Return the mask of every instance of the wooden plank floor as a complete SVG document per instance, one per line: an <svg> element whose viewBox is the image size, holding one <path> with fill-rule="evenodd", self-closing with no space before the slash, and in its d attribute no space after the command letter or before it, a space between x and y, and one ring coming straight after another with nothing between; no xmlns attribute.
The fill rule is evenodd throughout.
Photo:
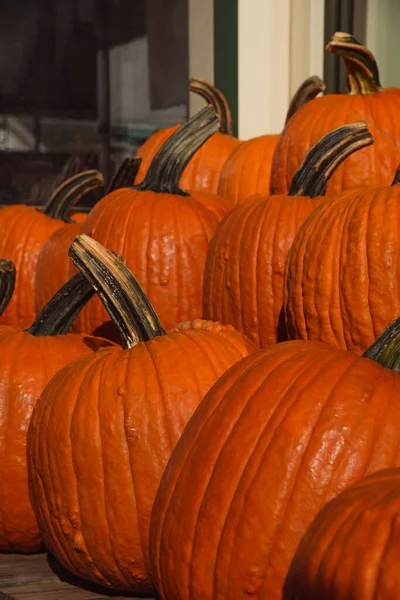
<svg viewBox="0 0 400 600"><path fill-rule="evenodd" d="M54 558L45 554L31 555L0 555L0 600L95 600L103 598L112 598L116 600L123 600L134 597L105 589L90 583L79 580L66 571L56 562Z"/></svg>

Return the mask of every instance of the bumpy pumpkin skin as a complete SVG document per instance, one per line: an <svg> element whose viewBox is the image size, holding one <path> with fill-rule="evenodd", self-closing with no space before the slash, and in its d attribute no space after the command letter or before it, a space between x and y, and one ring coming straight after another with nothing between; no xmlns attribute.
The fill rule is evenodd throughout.
<svg viewBox="0 0 400 600"><path fill-rule="evenodd" d="M0 318L0 324L18 326L22 328L28 328L34 320L36 315L34 297L35 270L40 251L47 240L54 232L65 225L63 221L55 219L41 213L32 207L21 205L6 206L0 210L0 256L12 261L15 265L17 273L15 290L10 302Z"/></svg>
<svg viewBox="0 0 400 600"><path fill-rule="evenodd" d="M211 241L208 252L204 278L203 312L204 318L230 324L250 338L259 348L286 339L286 329L282 313L284 272L287 255L297 231L316 206L325 200L325 197L310 198L303 196L273 196L257 195L240 204L227 214L219 226Z"/></svg>
<svg viewBox="0 0 400 600"><path fill-rule="evenodd" d="M272 161L273 154L280 137L277 133L277 135L265 135L251 139L242 143L234 150L226 161L221 173L218 194L224 197L231 202L233 206L256 194L269 193Z"/></svg>
<svg viewBox="0 0 400 600"><path fill-rule="evenodd" d="M42 540L29 498L28 479L26 461L26 436L33 408L48 381L64 366L77 358L90 354L100 346L109 343L96 338L86 336L70 335L36 337L15 327L0 326L0 354L2 367L0 371L0 552L18 552L27 553L39 551L42 547Z"/></svg>
<svg viewBox="0 0 400 600"><path fill-rule="evenodd" d="M137 592L152 592L152 586L149 574L148 537L151 509L160 479L170 455L191 415L206 392L228 368L255 349L252 343L231 328L203 321L196 321L182 325L166 335L138 345L131 350L105 349L70 365L55 376L42 395L31 423L28 438L29 469L32 501L46 545L66 568L83 577L105 585Z"/></svg>
<svg viewBox="0 0 400 600"><path fill-rule="evenodd" d="M184 170L179 182L181 188L185 190L201 190L216 194L218 193L218 189L221 171L228 157L241 143L237 138L223 133L216 133L213 137L206 141L204 145L198 150ZM181 127L177 125L156 132L150 136L136 152L135 156L142 159L135 182L137 184L142 182L153 159L157 152L171 135Z"/></svg>
<svg viewBox="0 0 400 600"><path fill-rule="evenodd" d="M272 160L271 183L271 194L286 194L294 175L309 148L321 137L334 128L347 123L362 120L366 121L374 140L374 145L363 149L349 157L335 172L328 184L327 195L334 196L345 190L382 185L389 185L400 161L400 123L398 116L400 109L400 89L387 89L381 92L365 95L329 94L312 100L291 117L281 135Z"/></svg>
<svg viewBox="0 0 400 600"><path fill-rule="evenodd" d="M164 327L168 329L181 322L202 317L203 276L209 242L219 222L227 210L217 201L217 197L199 192L185 196L139 191L122 187L103 198L92 210L82 228L82 232L88 234L107 248L123 256L128 267L136 276L153 305ZM94 332L111 321L99 299L95 296L81 312L74 324L74 330L81 332Z"/></svg>
<svg viewBox="0 0 400 600"><path fill-rule="evenodd" d="M327 201L313 212L298 232L288 256L285 273L284 306L288 331L291 338L320 340L339 348L348 349L360 354L370 346L376 338L400 313L400 293L398 287L398 267L400 255L400 227L398 221L400 206L400 184L390 187L375 188L364 191L349 191Z"/></svg>
<svg viewBox="0 0 400 600"><path fill-rule="evenodd" d="M81 232L81 225L77 223L66 224L61 228L54 232L41 249L36 265L35 280L35 309L37 314L54 295L68 280L70 275L71 263L68 256L68 250L75 237Z"/></svg>
<svg viewBox="0 0 400 600"><path fill-rule="evenodd" d="M302 540L291 566L284 590L284 600L354 600L369 600L374 597L383 600L397 599L400 586L398 528L400 508L400 469L386 469L364 479L341 494L325 506L315 519Z"/></svg>
<svg viewBox="0 0 400 600"><path fill-rule="evenodd" d="M400 410L400 376L368 359L315 342L293 341L271 346L248 357L233 367L214 385L190 420L170 460L161 482L153 508L150 538L150 553L153 578L160 598L171 600L224 600L228 598L281 599L283 584L300 539L319 510L332 498L365 475L383 468L400 465L400 448L398 442Z"/></svg>

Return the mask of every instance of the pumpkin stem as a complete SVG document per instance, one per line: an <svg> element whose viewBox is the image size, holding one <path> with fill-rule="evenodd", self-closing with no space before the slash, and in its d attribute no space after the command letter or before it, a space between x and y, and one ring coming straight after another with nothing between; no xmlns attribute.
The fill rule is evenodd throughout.
<svg viewBox="0 0 400 600"><path fill-rule="evenodd" d="M88 170L75 175L63 182L53 193L43 210L43 213L52 218L68 221L68 213L71 207L77 204L82 197L91 191L104 185L104 179L101 173L96 170Z"/></svg>
<svg viewBox="0 0 400 600"><path fill-rule="evenodd" d="M13 262L5 259L0 259L0 315L3 313L10 301L14 290L16 277L16 273L15 266Z"/></svg>
<svg viewBox="0 0 400 600"><path fill-rule="evenodd" d="M136 279L119 257L85 234L77 236L70 247L69 256L75 265L87 279L99 297L120 333L125 350L131 348L141 341L147 341L156 336L165 335L165 332L150 302Z"/></svg>
<svg viewBox="0 0 400 600"><path fill-rule="evenodd" d="M186 196L190 195L179 188L179 181L186 166L197 151L219 128L218 118L213 108L209 105L201 110L191 119L174 132L159 150L153 160L142 183L133 187L141 191L153 191L159 193L176 194Z"/></svg>
<svg viewBox="0 0 400 600"><path fill-rule="evenodd" d="M66 334L80 311L94 295L94 291L92 287L85 277L80 272L74 276L65 284L60 289L38 314L34 322L27 332L35 336L52 336Z"/></svg>
<svg viewBox="0 0 400 600"><path fill-rule="evenodd" d="M400 355L399 351L400 343L400 317L398 317L381 333L375 341L362 355L365 358L369 358L377 362L386 368L388 368L396 372L400 372Z"/></svg>
<svg viewBox="0 0 400 600"><path fill-rule="evenodd" d="M285 124L286 124L291 117L303 106L313 99L320 93L325 91L326 87L325 83L317 76L311 76L302 83L291 100L287 114Z"/></svg>
<svg viewBox="0 0 400 600"><path fill-rule="evenodd" d="M326 191L327 182L339 165L352 153L373 143L373 138L369 131L365 122L359 121L336 128L324 136L313 145L306 155L293 178L288 195L293 196L299 195L311 198L324 195Z"/></svg>
<svg viewBox="0 0 400 600"><path fill-rule="evenodd" d="M358 94L365 95L375 93L382 90L379 78L379 71L373 54L348 33L336 32L326 47L326 50L342 57L346 67L350 95L354 95Z"/></svg>
<svg viewBox="0 0 400 600"><path fill-rule="evenodd" d="M212 107L218 116L220 123L220 132L224 134L233 135L233 128L232 117L229 105L223 93L212 84L200 78L191 78L189 82L189 91L197 94L205 99Z"/></svg>
<svg viewBox="0 0 400 600"><path fill-rule="evenodd" d="M400 183L400 164L397 168L394 178L392 182L391 186L393 186L399 183Z"/></svg>
<svg viewBox="0 0 400 600"><path fill-rule="evenodd" d="M109 185L107 190L107 194L120 188L127 187L132 187L134 184L136 176L140 166L141 160L140 158L134 158L126 157L122 162L113 177Z"/></svg>

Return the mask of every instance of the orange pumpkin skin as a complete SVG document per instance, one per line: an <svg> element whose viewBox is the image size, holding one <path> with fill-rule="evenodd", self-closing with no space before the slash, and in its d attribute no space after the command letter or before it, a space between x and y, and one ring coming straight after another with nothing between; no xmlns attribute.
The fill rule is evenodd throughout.
<svg viewBox="0 0 400 600"><path fill-rule="evenodd" d="M400 585L398 533L398 527L400 508L400 469L387 469L371 475L345 491L325 506L315 519L302 540L291 566L284 590L283 600L318 600L322 599L349 600L368 600L375 598L386 600L397 598Z"/></svg>
<svg viewBox="0 0 400 600"><path fill-rule="evenodd" d="M80 224L84 223L87 217L87 213L81 212L74 212L70 215L70 219L75 223L80 223Z"/></svg>
<svg viewBox="0 0 400 600"><path fill-rule="evenodd" d="M216 194L218 190L221 171L229 155L241 144L239 140L229 135L221 133L216 133L213 137L206 141L204 145L198 150L184 170L179 182L181 188L185 190L201 190ZM144 179L148 169L157 152L171 135L181 127L177 125L156 132L150 136L136 152L135 156L142 159L135 182L140 184Z"/></svg>
<svg viewBox="0 0 400 600"><path fill-rule="evenodd" d="M373 343L375 339L400 313L400 295L397 284L400 252L398 216L400 208L400 185L346 192L325 202L313 212L298 232L288 256L285 272L284 297L284 308L288 331L291 338L320 340L339 348L346 348L360 354Z"/></svg>
<svg viewBox="0 0 400 600"><path fill-rule="evenodd" d="M279 139L281 135L265 135L251 139L242 143L236 148L235 148L226 161L221 173L218 190L218 194L224 197L235 205L253 195L263 193L268 194L270 187L270 183L272 160L273 154Z"/></svg>
<svg viewBox="0 0 400 600"><path fill-rule="evenodd" d="M180 322L202 317L203 274L209 242L222 217L227 211L215 196L199 192L184 196L121 188L109 194L94 207L82 227L82 232L88 234L107 248L123 256L129 269L134 272L157 312L163 325L168 329ZM74 331L93 332L110 322L109 317L99 299L95 296L81 312L74 324Z"/></svg>
<svg viewBox="0 0 400 600"><path fill-rule="evenodd" d="M12 261L16 267L17 273L15 290L10 302L0 318L0 325L14 325L23 328L29 327L35 318L34 285L36 264L41 250L48 238L57 230L64 226L64 222L43 214L32 207L21 205L6 206L0 210L0 256Z"/></svg>
<svg viewBox="0 0 400 600"><path fill-rule="evenodd" d="M56 336L35 336L16 327L0 326L0 353L2 368L0 372L0 552L18 552L27 553L39 551L42 547L42 540L29 498L26 458L26 440L28 427L33 409L46 384L60 369L73 360L92 353L96 348L109 343L96 338L71 334Z"/></svg>
<svg viewBox="0 0 400 600"><path fill-rule="evenodd" d="M300 539L319 510L332 498L365 475L383 468L400 465L398 437L400 412L400 376L368 359L315 342L293 341L272 346L251 355L230 369L210 390L190 420L172 455L159 487L153 509L150 536L150 555L153 578L160 598L171 600L245 598L277 600L282 597L282 586Z"/></svg>
<svg viewBox="0 0 400 600"><path fill-rule="evenodd" d="M35 309L37 314L69 278L71 264L68 255L68 250L73 240L81 232L81 225L78 223L69 223L54 232L41 249L36 266L34 291L35 289Z"/></svg>
<svg viewBox="0 0 400 600"><path fill-rule="evenodd" d="M28 436L29 469L32 501L46 545L71 572L105 585L136 592L152 592L152 586L149 574L148 537L151 509L160 479L169 457L194 409L211 386L230 366L255 349L252 343L231 328L202 320L181 325L167 334L139 344L130 350L105 349L70 365L58 373L45 389L32 420Z"/></svg>

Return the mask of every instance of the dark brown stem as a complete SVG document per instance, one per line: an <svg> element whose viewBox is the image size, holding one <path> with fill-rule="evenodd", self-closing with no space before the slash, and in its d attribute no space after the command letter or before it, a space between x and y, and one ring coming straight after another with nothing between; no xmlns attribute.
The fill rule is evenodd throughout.
<svg viewBox="0 0 400 600"><path fill-rule="evenodd" d="M349 91L351 95L359 94L364 95L375 93L382 90L379 78L379 73L375 58L371 52L348 33L338 32L335 33L326 47L326 50L336 54L344 60L347 72Z"/></svg>
<svg viewBox="0 0 400 600"><path fill-rule="evenodd" d="M119 330L125 349L131 348L141 341L147 341L156 336L165 335L165 332L150 302L135 277L120 259L100 244L85 234L76 237L69 250L69 256L77 268L82 272L101 300L115 325Z"/></svg>
<svg viewBox="0 0 400 600"><path fill-rule="evenodd" d="M0 315L4 312L10 301L14 290L16 277L16 273L15 266L13 262L5 259L0 259Z"/></svg>
<svg viewBox="0 0 400 600"><path fill-rule="evenodd" d="M351 154L373 143L373 138L369 131L365 122L360 121L338 127L327 134L314 144L305 157L293 178L288 195L293 196L300 195L312 198L326 194L326 187L329 179L340 164Z"/></svg>
<svg viewBox="0 0 400 600"><path fill-rule="evenodd" d="M114 175L111 181L107 190L107 194L117 189L125 187L132 187L134 184L136 176L138 172L140 166L141 160L140 158L131 158L129 157L124 159Z"/></svg>
<svg viewBox="0 0 400 600"><path fill-rule="evenodd" d="M400 372L400 316L386 328L369 348L364 352L363 357L372 359L383 366L396 372Z"/></svg>
<svg viewBox="0 0 400 600"><path fill-rule="evenodd" d="M400 183L400 164L397 168L394 178L392 182L391 186L393 186L399 183Z"/></svg>
<svg viewBox="0 0 400 600"><path fill-rule="evenodd" d="M220 121L220 131L225 134L233 136L233 128L232 117L229 105L223 93L212 84L200 78L191 78L189 82L189 91L193 92L202 97L213 107Z"/></svg>
<svg viewBox="0 0 400 600"><path fill-rule="evenodd" d="M217 115L211 106L207 106L186 123L180 127L167 140L157 153L148 170L144 181L134 188L141 191L153 191L161 193L177 194L187 196L187 192L180 189L179 181L186 166L197 151L219 128L219 123Z"/></svg>
<svg viewBox="0 0 400 600"><path fill-rule="evenodd" d="M320 93L325 91L326 87L325 83L317 76L311 76L302 83L293 97L290 103L286 118L285 125L291 117L303 106L316 97Z"/></svg>
<svg viewBox="0 0 400 600"><path fill-rule="evenodd" d="M69 280L41 310L36 319L27 332L35 336L53 336L67 333L80 311L94 295L94 291L92 287L85 277L80 272Z"/></svg>
<svg viewBox="0 0 400 600"><path fill-rule="evenodd" d="M68 221L67 215L71 207L77 204L82 197L91 191L104 185L104 179L101 173L96 170L89 170L77 174L65 181L55 190L47 204L43 209L43 213L53 218Z"/></svg>

